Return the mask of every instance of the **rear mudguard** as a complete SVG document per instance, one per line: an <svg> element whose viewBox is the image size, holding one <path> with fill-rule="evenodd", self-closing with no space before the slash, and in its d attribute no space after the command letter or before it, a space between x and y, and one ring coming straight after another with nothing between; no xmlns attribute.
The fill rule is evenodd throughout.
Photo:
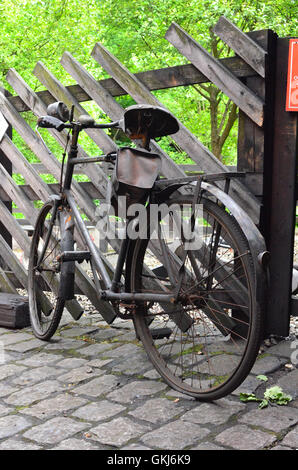
<svg viewBox="0 0 298 470"><path fill-rule="evenodd" d="M265 240L255 224L243 209L225 192L218 187L203 180L201 183L201 189L203 193L206 192L213 196L226 207L236 220L245 236L246 237L253 260L254 265L255 287L255 299L262 309L264 311L268 281L268 271L269 253L266 248ZM187 184L182 182L171 185L157 194L157 199L159 203L163 202L181 187Z"/></svg>
<svg viewBox="0 0 298 470"><path fill-rule="evenodd" d="M248 242L251 254L253 259L255 271L255 296L258 303L262 306L264 305L268 281L267 276L267 268L269 260L269 253L266 248L265 240L255 224L243 209L226 193L219 188L207 182L202 181L201 186L203 190L208 192L219 200L229 211L235 218L244 234Z"/></svg>

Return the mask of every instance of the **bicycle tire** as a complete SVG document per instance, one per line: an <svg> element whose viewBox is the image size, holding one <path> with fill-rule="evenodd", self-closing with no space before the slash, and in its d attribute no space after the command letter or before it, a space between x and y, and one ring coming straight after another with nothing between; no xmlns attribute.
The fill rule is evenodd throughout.
<svg viewBox="0 0 298 470"><path fill-rule="evenodd" d="M36 222L32 238L28 271L28 289L30 320L32 329L35 336L41 340L48 341L55 333L60 322L65 304L65 299L58 295L63 280L57 270L57 256L61 253L60 240L60 226L57 213L51 224L47 223L51 220L52 212L55 207L54 202L48 201L44 205L40 211ZM38 254L43 247L44 253L43 259L39 260L39 265L37 269ZM70 240L70 245L64 249L73 250L73 245ZM50 237L46 238L48 231L50 232Z"/></svg>
<svg viewBox="0 0 298 470"><path fill-rule="evenodd" d="M176 310L171 306L162 306L157 303L139 302L134 317L134 324L137 336L141 340L151 362L167 384L173 389L203 401L211 401L224 397L236 389L248 375L256 359L262 337L263 321L262 313L254 295L255 279L254 266L248 243L237 221L222 207L208 199L202 198L203 215L202 230L204 240L212 240L208 233L216 227L220 234L216 262L209 274L198 281L198 267L210 270L210 264L206 267L209 252L204 241L202 245L207 255L205 266L200 254L195 251L196 258L188 253L192 260L187 266L181 288L188 292L190 280L194 283L191 291L199 300L190 300L190 294L184 294L186 305L176 303ZM150 283L150 291L158 293L162 291L175 292L176 285L165 270L165 265L160 267L163 271L159 277L150 270L150 263L158 251L155 246L153 251L147 239L137 239L132 244L128 255L127 276L127 284L132 292L146 292ZM167 202L168 206L175 204L191 206L192 198L181 197ZM184 315L191 325L183 328ZM178 262L170 255L172 265ZM190 277L191 267L195 273ZM152 283L159 286L152 289ZM204 291L204 284L209 290ZM179 283L178 268L176 272ZM230 289L231 284L234 290Z"/></svg>

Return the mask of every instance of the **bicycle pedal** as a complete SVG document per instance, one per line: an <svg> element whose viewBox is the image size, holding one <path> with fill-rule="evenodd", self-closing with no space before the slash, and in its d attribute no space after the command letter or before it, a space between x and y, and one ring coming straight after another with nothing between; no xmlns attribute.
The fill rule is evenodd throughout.
<svg viewBox="0 0 298 470"><path fill-rule="evenodd" d="M151 333L153 339L159 339L168 338L171 336L172 332L172 331L170 328L166 327L164 328L150 329L150 333Z"/></svg>
<svg viewBox="0 0 298 470"><path fill-rule="evenodd" d="M88 251L63 251L59 257L58 256L59 261L65 262L68 261L76 261L80 263L84 261L89 261L91 258L91 253Z"/></svg>

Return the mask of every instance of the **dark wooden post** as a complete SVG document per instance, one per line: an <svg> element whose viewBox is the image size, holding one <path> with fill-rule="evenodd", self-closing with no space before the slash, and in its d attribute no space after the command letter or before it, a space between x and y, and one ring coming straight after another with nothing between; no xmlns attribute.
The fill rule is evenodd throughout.
<svg viewBox="0 0 298 470"><path fill-rule="evenodd" d="M12 163L9 158L5 155L3 151L0 148L0 164L7 170L10 175L12 175ZM2 223L0 221L0 234L4 239L7 244L11 247L12 247L12 237L10 233ZM12 211L12 201L10 200L5 200L4 203L10 211L11 213ZM12 139L12 128L13 127L9 126L7 132L6 132L8 136ZM10 94L8 91L0 87L0 89L5 96L9 96ZM0 262L3 268L3 261L4 260L0 259Z"/></svg>
<svg viewBox="0 0 298 470"><path fill-rule="evenodd" d="M267 333L283 336L289 335L289 327L291 310L291 289L293 258L295 219L296 201L297 139L297 113L285 111L286 97L289 38L278 38L276 45L275 81L274 100L274 117L272 133L272 152L266 156L264 176L265 193L264 204L264 231L268 248L271 254L270 266L270 285L268 295L267 309L270 320Z"/></svg>

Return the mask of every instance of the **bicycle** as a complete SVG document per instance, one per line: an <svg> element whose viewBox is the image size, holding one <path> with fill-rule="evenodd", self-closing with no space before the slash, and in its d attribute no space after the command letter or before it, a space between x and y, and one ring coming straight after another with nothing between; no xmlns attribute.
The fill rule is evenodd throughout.
<svg viewBox="0 0 298 470"><path fill-rule="evenodd" d="M28 291L31 323L35 336L48 341L58 327L66 301L74 298L75 262L90 261L94 284L101 300L110 303L117 315L133 321L137 338L141 341L152 363L166 383L176 390L201 400L210 401L226 396L239 386L249 373L256 359L263 333L263 319L262 302L266 279L265 264L267 253L263 238L255 225L228 194L231 179L243 176L238 173L187 176L169 180L160 176L160 157L150 151L150 140L177 132L179 126L174 116L161 108L144 105L128 107L119 121L105 124L96 123L90 116L80 116L76 121L63 103L59 102L48 106L47 115L38 119L38 126L43 128L68 129L72 139L63 179L61 170L60 194L51 196L40 211L33 234L30 254ZM116 265L113 276L108 272L104 257L93 243L71 193L71 184L75 164L109 162L114 166L114 177L110 201L118 211L117 196L122 195L130 208L134 202L143 209L143 219L135 215L126 217L125 236L121 241ZM110 154L85 158L78 158L78 133L87 128L120 128L138 144L137 148L123 147ZM75 250L74 227L77 231L83 250ZM173 236L174 228L181 220L179 236ZM152 207L158 207L157 217L152 216ZM138 235L132 236L128 229L128 225ZM224 189L218 187L223 182ZM139 232L143 228L143 237Z"/></svg>

